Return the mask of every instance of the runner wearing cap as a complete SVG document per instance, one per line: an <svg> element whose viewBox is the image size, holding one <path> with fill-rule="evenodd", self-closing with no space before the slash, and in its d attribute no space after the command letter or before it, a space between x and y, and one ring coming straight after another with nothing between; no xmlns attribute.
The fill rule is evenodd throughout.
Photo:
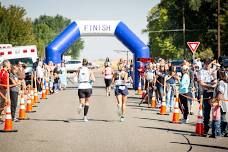
<svg viewBox="0 0 228 152"><path fill-rule="evenodd" d="M89 108L90 96L91 98L92 92L92 82L96 81L93 73L87 66L88 66L88 61L87 59L83 59L82 63L82 67L79 68L78 77L78 94L80 102L79 109L78 108L79 115L82 110L84 107L84 118L83 118L86 123L88 121L87 116Z"/></svg>

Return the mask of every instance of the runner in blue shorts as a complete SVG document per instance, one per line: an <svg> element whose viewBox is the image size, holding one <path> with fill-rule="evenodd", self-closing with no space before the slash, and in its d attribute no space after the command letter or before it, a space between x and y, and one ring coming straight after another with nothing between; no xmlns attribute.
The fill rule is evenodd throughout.
<svg viewBox="0 0 228 152"><path fill-rule="evenodd" d="M126 85L128 80L128 75L126 71L123 63L119 63L121 64L118 64L118 70L114 73L113 78L113 82L115 85L115 94L117 101L118 113L120 117L120 121L123 122L125 120L126 104L128 92L128 89Z"/></svg>

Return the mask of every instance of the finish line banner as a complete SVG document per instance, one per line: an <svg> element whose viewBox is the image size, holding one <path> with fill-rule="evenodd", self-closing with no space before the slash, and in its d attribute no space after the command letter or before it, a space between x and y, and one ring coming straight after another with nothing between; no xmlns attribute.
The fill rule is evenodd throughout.
<svg viewBox="0 0 228 152"><path fill-rule="evenodd" d="M76 21L76 22L78 25L80 31L80 35L83 36L113 36L116 28L120 21L93 21L89 20L87 21Z"/></svg>

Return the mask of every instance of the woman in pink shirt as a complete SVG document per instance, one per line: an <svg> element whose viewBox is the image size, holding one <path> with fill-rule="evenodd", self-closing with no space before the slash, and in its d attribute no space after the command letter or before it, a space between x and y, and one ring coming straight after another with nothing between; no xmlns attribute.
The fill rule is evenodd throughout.
<svg viewBox="0 0 228 152"><path fill-rule="evenodd" d="M112 79L113 75L113 68L112 70L110 62L106 62L105 65L105 67L103 71L102 70L102 74L104 74L104 79L106 87L106 95L109 96L110 96L111 88Z"/></svg>

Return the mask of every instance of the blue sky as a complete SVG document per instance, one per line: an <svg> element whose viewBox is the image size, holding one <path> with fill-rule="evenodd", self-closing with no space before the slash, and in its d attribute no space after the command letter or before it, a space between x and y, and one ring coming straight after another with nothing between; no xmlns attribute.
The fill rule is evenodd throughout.
<svg viewBox="0 0 228 152"><path fill-rule="evenodd" d="M45 14L48 15L53 15L59 14L72 20L122 20L142 41L147 44L148 42L148 36L146 33L142 34L141 31L145 28L147 24L146 17L150 8L151 8L160 2L160 0L63 0L1 0L1 3L6 6L10 5L10 4L24 7L27 11L27 16L33 19ZM117 53L112 50L128 50L125 46L114 37L82 37L85 42L85 47L81 54L81 57L85 57L89 59L89 60L93 60L107 57L108 56L112 59L114 59L127 56L123 53Z"/></svg>

